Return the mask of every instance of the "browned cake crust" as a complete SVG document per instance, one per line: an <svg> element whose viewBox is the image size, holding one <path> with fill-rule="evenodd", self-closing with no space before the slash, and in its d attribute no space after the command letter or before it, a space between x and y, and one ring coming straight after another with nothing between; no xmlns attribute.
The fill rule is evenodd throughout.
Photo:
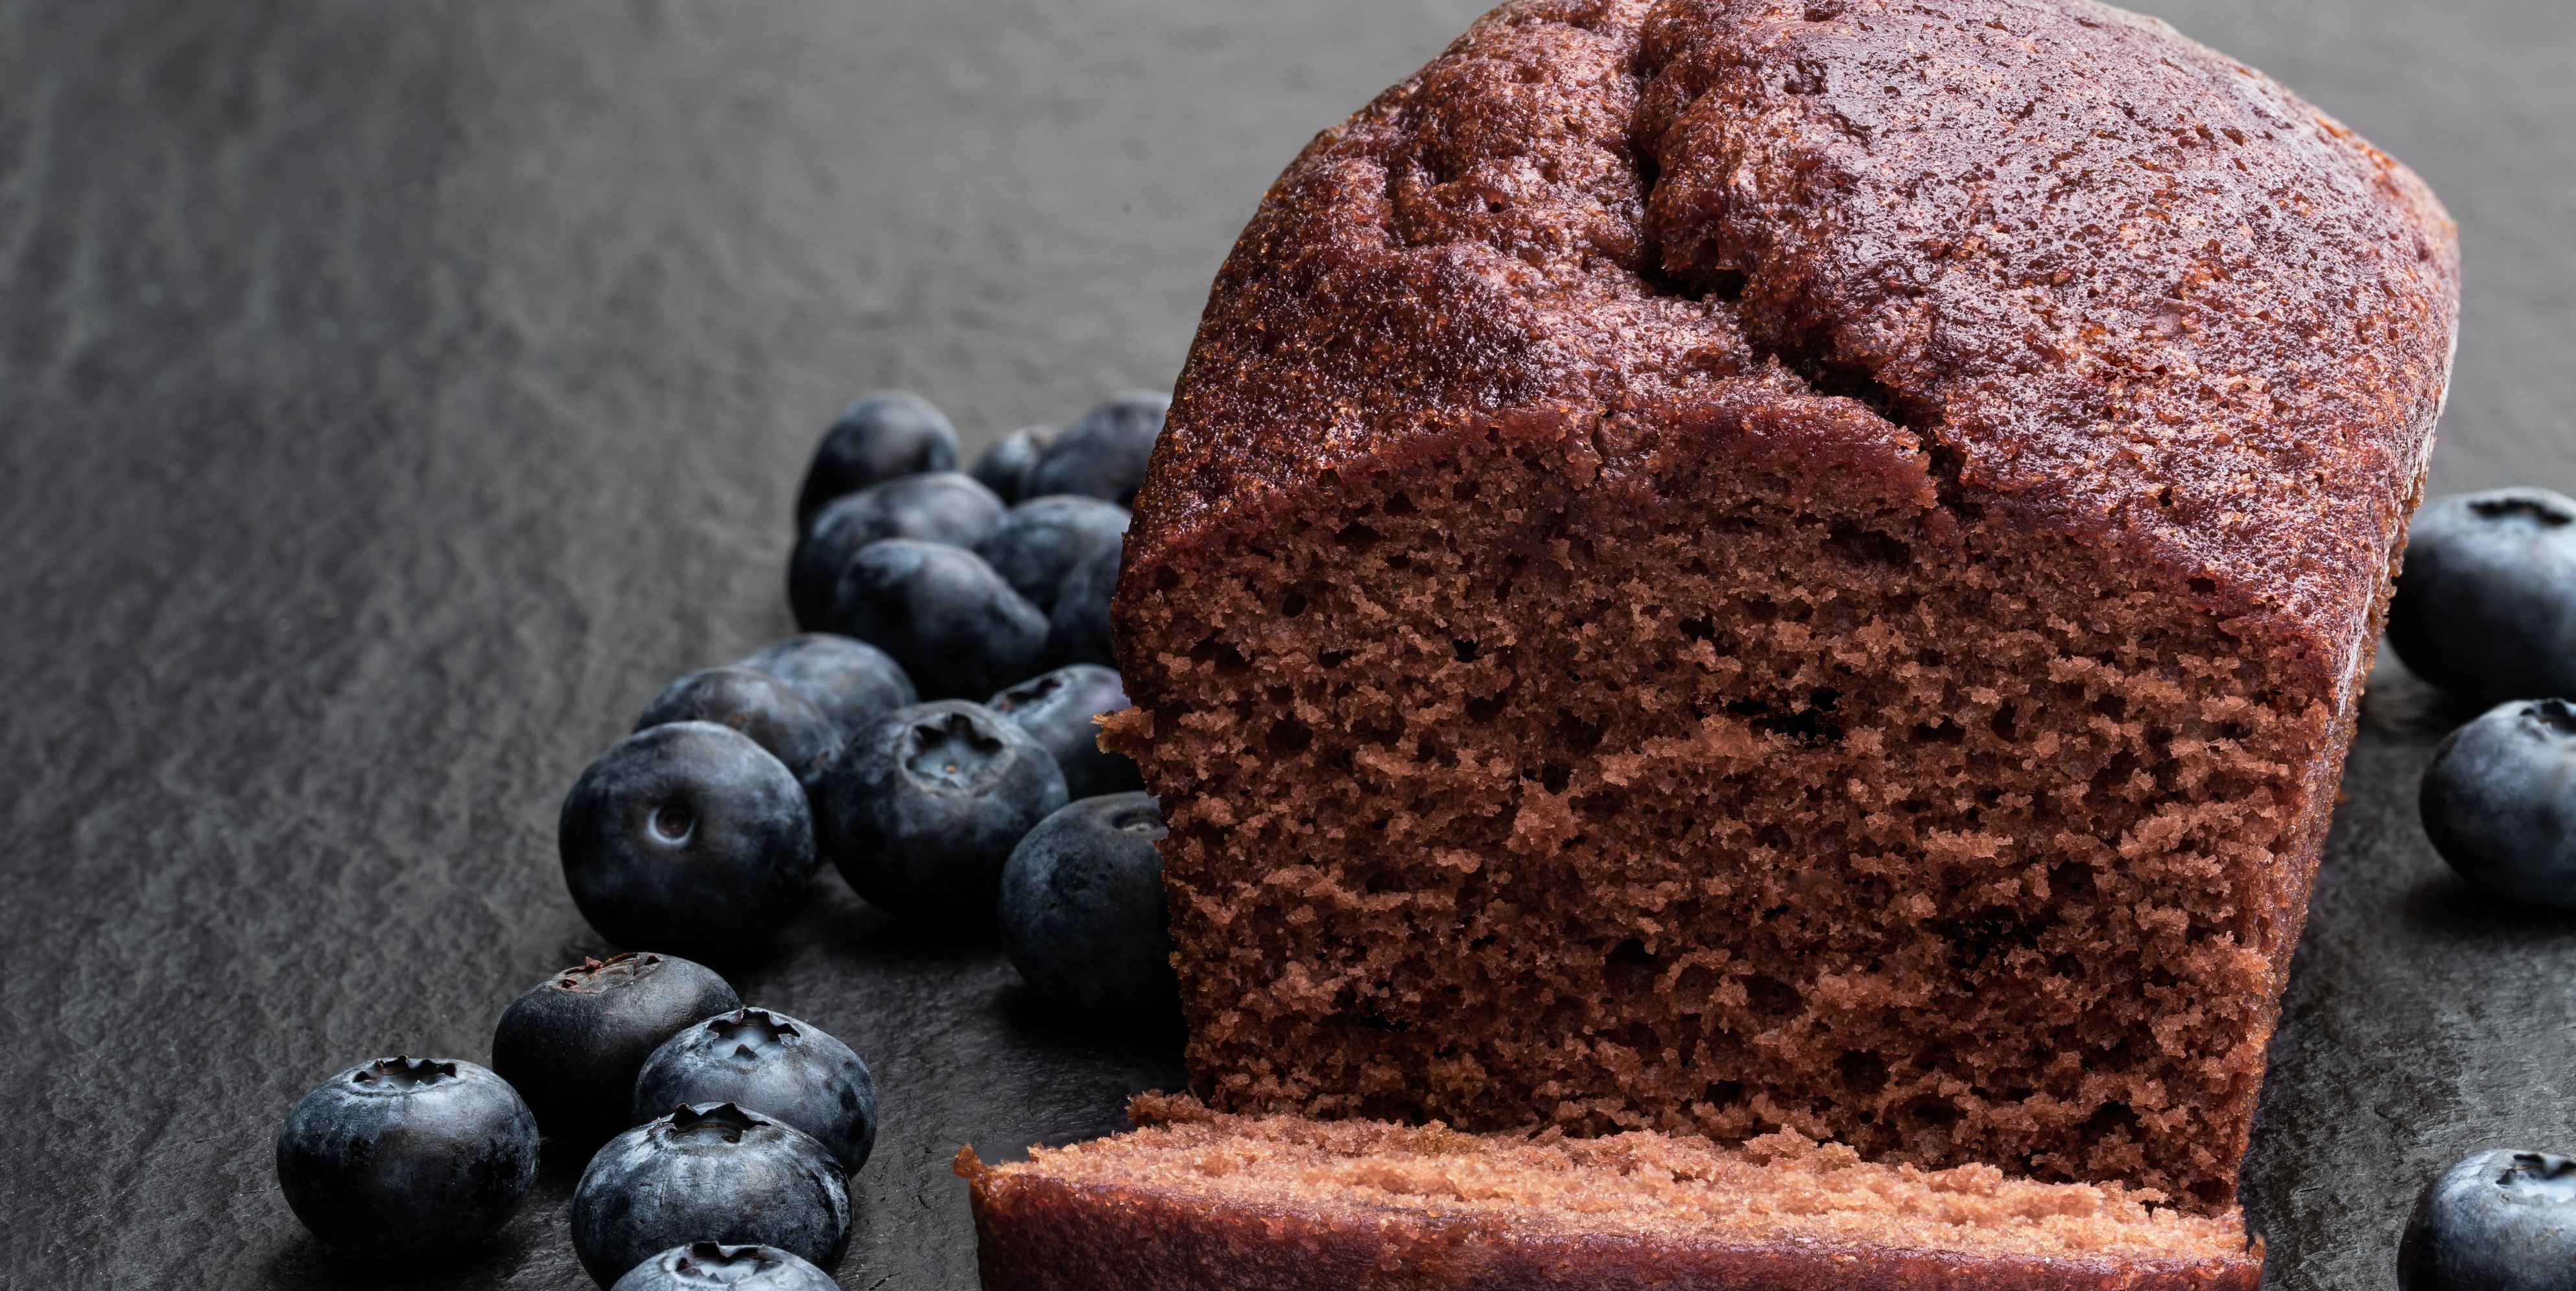
<svg viewBox="0 0 2576 1291"><path fill-rule="evenodd" d="M1431 65L1313 143L1278 181L1219 276L1137 510L1115 613L1133 714L1112 725L1172 817L1165 853L1197 1091L1220 1109L1748 1138L1784 1129L1927 1168L1986 1161L2035 1180L2125 1180L2225 1214L2372 643L2447 381L2458 281L2453 228L2414 175L2268 80L2153 21L2082 0L1530 0L1490 14Z"/></svg>
<svg viewBox="0 0 2576 1291"><path fill-rule="evenodd" d="M2454 226L2414 173L2267 78L2149 18L2085 0L1521 0L1492 12L1431 65L1310 145L1275 185L1218 276L1137 512L1124 597L1133 624L1163 568L1241 529L1225 522L1300 496L1333 467L1381 457L1426 434L1518 408L1567 408L1593 417L1724 399L1794 403L1815 393L1857 395L1923 442L1920 469L1956 504L2129 550L2188 580L2214 613L2268 620L2330 677L2348 674L2396 532L2408 515L2447 380L2458 294Z"/></svg>
<svg viewBox="0 0 2576 1291"><path fill-rule="evenodd" d="M1540 1143L1369 1123L1206 1117L1192 1106L1145 1101L1146 1130L1070 1149L1037 1149L1031 1162L990 1167L964 1151L958 1169L971 1180L986 1291L1565 1291L2211 1291L2257 1287L2261 1262L2234 1221L2185 1217L2109 1187L2010 1183L1988 1166L1933 1174L1854 1163L1849 1152L1784 1137L1736 1151L1648 1134Z"/></svg>

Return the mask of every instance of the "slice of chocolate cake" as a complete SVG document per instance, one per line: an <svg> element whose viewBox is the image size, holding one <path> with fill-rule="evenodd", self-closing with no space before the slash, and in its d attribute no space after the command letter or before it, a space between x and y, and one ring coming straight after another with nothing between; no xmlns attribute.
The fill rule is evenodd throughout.
<svg viewBox="0 0 2576 1291"><path fill-rule="evenodd" d="M2117 1185L2042 1184L2011 1180L1992 1165L1935 1171L1861 1163L1851 1149L1779 1131L1730 1150L1701 1139L1641 1132L1536 1141L1378 1122L1213 1116L1194 1103L1146 1097L1132 1111L1146 1129L1094 1143L1034 1151L1031 1162L991 1166L961 1152L958 1171L971 1179L987 1291L1208 1291L1209 1287L1283 1291L1645 1291L1649 1288L1784 1291L2034 1291L2038 1288L2135 1291L2254 1291L2262 1263L2235 1217L2191 1217Z"/></svg>

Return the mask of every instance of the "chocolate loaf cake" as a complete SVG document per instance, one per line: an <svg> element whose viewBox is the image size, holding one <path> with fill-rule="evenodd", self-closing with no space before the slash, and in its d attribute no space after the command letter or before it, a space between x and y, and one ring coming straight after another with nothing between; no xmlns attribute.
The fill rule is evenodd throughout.
<svg viewBox="0 0 2576 1291"><path fill-rule="evenodd" d="M1131 709L1105 738L1138 760L1173 829L1164 846L1195 1092L1221 1112L1446 1123L1469 1132L1817 1140L1889 1169L1989 1166L2034 1185L2118 1184L2197 1218L2224 1220L2377 629L2447 383L2459 281L2453 226L2412 173L2269 80L2149 19L2079 0L1526 0L1490 13L1435 62L1311 144L1276 184L1219 275L1138 505L1114 615ZM1022 1212L984 1184L988 1253Z"/></svg>
<svg viewBox="0 0 2576 1291"><path fill-rule="evenodd" d="M958 1168L971 1179L987 1291L1181 1291L1257 1287L1267 1291L1491 1291L1643 1291L1647 1288L1759 1288L1763 1291L2030 1291L2037 1288L2119 1288L2123 1291L2255 1291L2261 1260L2234 1217L2190 1217L2119 1187L2015 1182L1990 1165L1935 1171L1861 1163L1851 1149L1779 1131L1730 1150L1701 1139L1632 1131L1595 1139L1482 1136L1374 1122L1213 1116L1194 1103L1147 1097L1131 1110L1146 1129L1095 1143L1036 1151L1031 1162L989 1167L965 1151Z"/></svg>

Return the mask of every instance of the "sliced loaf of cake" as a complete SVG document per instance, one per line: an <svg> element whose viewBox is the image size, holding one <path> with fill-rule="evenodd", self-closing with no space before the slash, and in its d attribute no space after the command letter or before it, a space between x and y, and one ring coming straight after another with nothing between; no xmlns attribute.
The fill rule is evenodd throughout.
<svg viewBox="0 0 2576 1291"><path fill-rule="evenodd" d="M1222 1112L1443 1123L1471 1132L1834 1142L1877 1171L1977 1168L2227 1225L2265 1056L2386 596L2447 384L2458 288L2454 228L2412 173L2269 80L2154 21L2084 0L1517 0L1484 18L1435 62L1311 144L1276 184L1219 275L1137 509L1116 606L1119 660L1135 704L1105 738L1138 760L1173 829L1164 847L1195 1093ZM1098 1198L1041 1168L985 1178L988 1249L1011 1243L1012 1195Z"/></svg>
<svg viewBox="0 0 2576 1291"><path fill-rule="evenodd" d="M2034 1178L2119 1180L2225 1206L2383 604L2445 388L2457 296L2453 229L2413 175L2270 81L2152 21L2083 0L1536 0L1497 9L1425 70L1313 144L1274 188L1218 279L1130 536L1116 622L1133 712L1112 731L1167 804L1167 863L1198 1091L1217 1108L1748 1137L1784 1128L1926 1167L1987 1161Z"/></svg>

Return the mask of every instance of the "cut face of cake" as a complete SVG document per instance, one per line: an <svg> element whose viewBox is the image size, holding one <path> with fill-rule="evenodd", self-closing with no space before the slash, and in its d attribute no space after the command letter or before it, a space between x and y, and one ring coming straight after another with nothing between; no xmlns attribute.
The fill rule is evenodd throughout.
<svg viewBox="0 0 2576 1291"><path fill-rule="evenodd" d="M2122 1291L2253 1291L2261 1260L2236 1218L2189 1216L2117 1185L2053 1185L2011 1180L1992 1165L1934 1171L1859 1162L1852 1150L1779 1131L1736 1148L1646 1132L1535 1141L1377 1122L1211 1115L1192 1102L1143 1098L1133 1110L1144 1129L1094 1143L1033 1151L1030 1162L990 1166L962 1152L958 1169L971 1180L987 1291L1184 1291L1257 1286L1265 1291L1390 1291L1700 1289L1894 1291L2118 1288Z"/></svg>
<svg viewBox="0 0 2576 1291"><path fill-rule="evenodd" d="M2153 21L2081 0L1791 3L1756 0L1556 0L1505 5L1419 74L1313 143L1275 186L1217 281L1129 537L1116 626L1133 710L1110 729L1166 806L1165 854L1196 1092L1222 1111L1441 1121L1469 1130L1660 1131L1738 1142L1785 1131L1926 1169L1985 1162L2020 1180L2124 1182L2203 1215L2226 1213L2375 632L2446 384L2458 282L2453 228L2413 174L2268 80Z"/></svg>
<svg viewBox="0 0 2576 1291"><path fill-rule="evenodd" d="M1187 649L1128 663L1153 734L1133 748L1176 817L1168 864L1201 1089L1222 1106L1593 1132L1648 1128L1740 1139L1783 1128L1927 1166L2002 1160L2035 1177L2135 1180L2217 1206L2227 1200L2343 739L2336 680L2253 645L2139 569L2040 531L1958 518L1897 436L1815 450L1825 434L1870 435L1865 412L1812 400L1617 427L1565 417L1499 428L1404 468L1343 467L1339 505L1251 551L1194 571L1162 601Z"/></svg>

